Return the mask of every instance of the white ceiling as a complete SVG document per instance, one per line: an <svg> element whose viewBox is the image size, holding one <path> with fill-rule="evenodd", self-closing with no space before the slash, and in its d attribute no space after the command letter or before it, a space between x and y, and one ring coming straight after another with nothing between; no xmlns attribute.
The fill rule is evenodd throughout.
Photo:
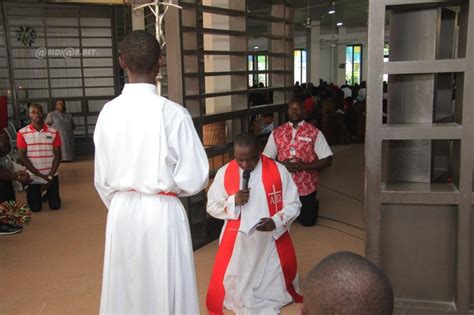
<svg viewBox="0 0 474 315"><path fill-rule="evenodd" d="M334 14L328 14L328 12L332 7L332 1L328 0L309 0L309 15L313 21L320 21L323 28L329 28L334 27L336 22L342 22L344 27L362 27L367 25L368 15L368 0L334 0L336 13ZM295 28L299 29L305 21L308 14L308 0L291 0L287 2L294 7L294 12Z"/></svg>
<svg viewBox="0 0 474 315"><path fill-rule="evenodd" d="M368 0L334 0L336 13L331 15L327 13L332 7L332 0L309 0L309 15L313 21L320 21L322 24L322 28L328 28L335 27L335 23L342 22L344 27L364 27L367 25L368 13ZM294 14L295 28L296 30L305 28L302 24L306 21L308 13L308 0L286 0L285 2L294 8ZM280 3L284 1L278 0L247 0L247 6L250 11L268 12L272 3Z"/></svg>

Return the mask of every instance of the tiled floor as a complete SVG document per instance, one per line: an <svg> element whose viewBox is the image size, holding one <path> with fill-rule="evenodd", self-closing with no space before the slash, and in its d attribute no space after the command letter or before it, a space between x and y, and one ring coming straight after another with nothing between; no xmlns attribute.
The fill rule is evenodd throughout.
<svg viewBox="0 0 474 315"><path fill-rule="evenodd" d="M76 162L61 165L61 194L63 202L63 210L56 212L51 211L46 207L42 212L33 214L32 222L21 234L0 237L0 314L97 314L98 310L101 281L106 211L92 186L93 164L91 158ZM363 254L364 249L363 212L363 145L335 147L335 155L333 166L322 173L322 186L318 194L320 200L321 218L317 226L308 229L296 224L291 231L297 254L300 274L303 280L306 273L319 261L330 253L341 250L348 250ZM202 314L206 313L203 305L217 244L214 242L194 252L198 281L198 286L202 307ZM296 314L300 305L291 305L284 308L282 314ZM24 200L24 193L19 193L17 199Z"/></svg>

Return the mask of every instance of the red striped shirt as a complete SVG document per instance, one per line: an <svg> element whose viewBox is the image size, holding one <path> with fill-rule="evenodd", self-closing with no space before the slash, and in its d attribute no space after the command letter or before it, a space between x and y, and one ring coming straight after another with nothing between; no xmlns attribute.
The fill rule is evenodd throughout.
<svg viewBox="0 0 474 315"><path fill-rule="evenodd" d="M48 175L53 163L55 155L54 154L54 148L61 146L61 139L57 130L45 124L42 130L38 131L31 125L29 125L21 129L17 134L17 147L20 149L27 149L27 157L36 169L41 173L45 175Z"/></svg>

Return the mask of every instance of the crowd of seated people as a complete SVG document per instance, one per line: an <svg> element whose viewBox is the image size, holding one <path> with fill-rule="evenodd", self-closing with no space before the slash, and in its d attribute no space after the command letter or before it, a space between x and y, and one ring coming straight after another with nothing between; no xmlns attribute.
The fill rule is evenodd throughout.
<svg viewBox="0 0 474 315"><path fill-rule="evenodd" d="M299 97L304 101L305 109L307 116L306 120L314 125L324 133L330 145L356 143L364 141L365 131L365 119L366 83L356 84L352 86L345 84L340 87L332 83L328 83L321 80L319 86L315 86L311 82L300 84L295 84L294 91L295 97Z"/></svg>

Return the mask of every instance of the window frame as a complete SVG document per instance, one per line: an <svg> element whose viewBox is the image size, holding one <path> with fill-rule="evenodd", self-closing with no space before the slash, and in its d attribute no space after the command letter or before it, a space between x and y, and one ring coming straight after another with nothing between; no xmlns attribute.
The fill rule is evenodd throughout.
<svg viewBox="0 0 474 315"><path fill-rule="evenodd" d="M347 49L348 47L352 47L351 66L352 64L351 73L351 82L346 82L351 85L357 84L355 83L360 84L363 80L363 45L361 44L353 44L351 45L346 45L345 48L346 64L348 63L347 56ZM359 78L359 82L355 82L354 71L354 64L355 49L356 47L360 47L360 67L359 71L360 73ZM347 78L347 66L345 69L345 78Z"/></svg>

